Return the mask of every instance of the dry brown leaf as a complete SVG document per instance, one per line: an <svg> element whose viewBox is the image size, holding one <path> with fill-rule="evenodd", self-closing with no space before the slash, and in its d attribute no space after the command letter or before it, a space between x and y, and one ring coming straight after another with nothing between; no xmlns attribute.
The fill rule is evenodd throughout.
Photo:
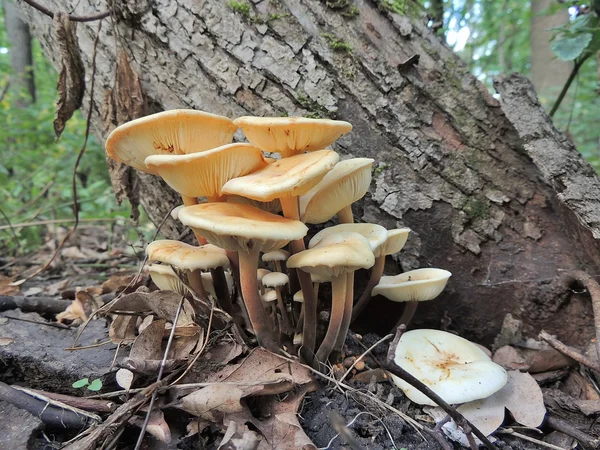
<svg viewBox="0 0 600 450"><path fill-rule="evenodd" d="M246 425L240 424L234 421L230 421L227 428L225 435L219 445L218 450L255 450L258 448L260 441L260 436L256 433L250 430Z"/></svg>
<svg viewBox="0 0 600 450"><path fill-rule="evenodd" d="M171 442L171 432L169 427L164 417L163 413L160 409L156 409L151 412L148 424L147 425L146 431L156 438L160 441L167 444ZM133 417L132 423L140 427L141 427L144 421L141 417Z"/></svg>
<svg viewBox="0 0 600 450"><path fill-rule="evenodd" d="M54 15L53 27L54 37L59 46L61 62L61 68L57 84L58 98L54 126L55 133L58 140L65 127L65 123L70 119L74 112L81 107L82 102L85 89L85 71L79 48L76 30L76 23L70 21L68 14L59 12Z"/></svg>
<svg viewBox="0 0 600 450"><path fill-rule="evenodd" d="M56 319L58 323L62 323L65 321L70 321L81 320L81 322L87 321L87 317L83 304L79 299L75 299L67 308L66 310L56 315Z"/></svg>
<svg viewBox="0 0 600 450"><path fill-rule="evenodd" d="M150 360L161 360L163 355L162 348L163 332L166 322L163 318L152 322L135 340L132 346L129 357L129 361L135 363L141 363Z"/></svg>
<svg viewBox="0 0 600 450"><path fill-rule="evenodd" d="M132 343L136 338L136 326L137 318L136 316L118 315L111 323L109 330L109 336L114 344L124 343Z"/></svg>
<svg viewBox="0 0 600 450"><path fill-rule="evenodd" d="M175 337L168 352L168 359L175 360L186 360L198 345L200 340L203 338L203 330L197 324L195 327L195 334L189 334L177 335L177 331L179 327L176 330ZM186 329L190 329L193 327L183 327Z"/></svg>
<svg viewBox="0 0 600 450"><path fill-rule="evenodd" d="M7 296L13 296L17 294L20 290L19 286L11 285L13 279L0 274L0 295Z"/></svg>
<svg viewBox="0 0 600 450"><path fill-rule="evenodd" d="M109 279L102 283L101 287L102 289L101 293L103 294L115 292L117 293L128 287L132 282L137 275L138 274L129 274L125 275L112 275ZM139 284L139 280L136 284L131 286L134 290Z"/></svg>
<svg viewBox="0 0 600 450"><path fill-rule="evenodd" d="M499 402L502 402L511 413L516 421L523 425L534 428L540 426L544 419L546 413L546 409L544 404L542 391L535 380L529 373L517 371L508 371L508 381L506 385L493 396L497 397Z"/></svg>
<svg viewBox="0 0 600 450"><path fill-rule="evenodd" d="M0 346L4 346L9 345L13 343L14 343L14 339L10 338L0 338Z"/></svg>
<svg viewBox="0 0 600 450"><path fill-rule="evenodd" d="M129 390L133 382L134 376L132 372L127 369L122 368L117 371L115 376L117 384L125 390Z"/></svg>
<svg viewBox="0 0 600 450"><path fill-rule="evenodd" d="M510 346L503 346L496 351L493 356L493 361L509 370L515 370L526 371L533 374L548 371L560 369L573 364L572 360L554 349L550 348L539 350L523 349Z"/></svg>
<svg viewBox="0 0 600 450"><path fill-rule="evenodd" d="M172 321L174 318L182 296L170 291L155 291L153 292L136 292L125 295L118 300L108 309L104 312L125 311L144 312L150 310L157 314L159 318ZM194 313L193 308L188 300L184 300L183 306L178 319L178 328L188 326L194 324Z"/></svg>
<svg viewBox="0 0 600 450"><path fill-rule="evenodd" d="M61 251L60 255L61 253L62 258L69 260L74 260L87 259L88 257L76 246L70 246L68 247L64 247Z"/></svg>
<svg viewBox="0 0 600 450"><path fill-rule="evenodd" d="M184 397L178 402L177 407L189 413L204 419L214 422L221 423L224 414L230 414L244 411L246 407L241 404L241 400L245 393L244 389L228 384L214 384L198 390Z"/></svg>
<svg viewBox="0 0 600 450"><path fill-rule="evenodd" d="M49 285L45 287L44 291L46 295L50 296L54 296L65 290L69 285L70 281L69 279L64 279L62 280L57 282Z"/></svg>

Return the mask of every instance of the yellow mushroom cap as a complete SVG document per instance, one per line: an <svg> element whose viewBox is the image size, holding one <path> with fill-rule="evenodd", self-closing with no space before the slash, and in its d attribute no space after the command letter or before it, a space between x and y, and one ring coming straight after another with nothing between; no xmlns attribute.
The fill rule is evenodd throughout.
<svg viewBox="0 0 600 450"><path fill-rule="evenodd" d="M399 252L404 246L408 238L410 232L410 228L398 228L400 229L387 230L387 237L385 242L378 250L380 255L392 255Z"/></svg>
<svg viewBox="0 0 600 450"><path fill-rule="evenodd" d="M304 297L302 289L293 294L293 301L300 303L304 303Z"/></svg>
<svg viewBox="0 0 600 450"><path fill-rule="evenodd" d="M303 238L309 230L302 222L278 216L248 205L227 203L206 203L187 207L180 211L179 218L182 223L196 231L214 245L233 251L260 251L267 252L286 246L290 241Z"/></svg>
<svg viewBox="0 0 600 450"><path fill-rule="evenodd" d="M339 211L363 197L368 190L371 180L371 166L375 160L368 158L354 158L339 162L317 185L299 199L300 214L303 222L314 224L325 222L333 217Z"/></svg>
<svg viewBox="0 0 600 450"><path fill-rule="evenodd" d="M319 150L311 153L301 154L278 160L251 174L230 180L221 188L224 194L232 194L242 196L263 202L267 202L277 198L303 195L316 185L335 165L339 160L339 155L331 150Z"/></svg>
<svg viewBox="0 0 600 450"><path fill-rule="evenodd" d="M143 172L155 173L145 165L144 161L148 156L162 154L186 154L200 152L230 143L237 128L229 118L200 111L180 109L162 112L131 121L120 126L111 132L106 141L106 152L111 158Z"/></svg>
<svg viewBox="0 0 600 450"><path fill-rule="evenodd" d="M146 253L150 261L157 261L177 267L183 270L193 271L198 269L205 270L213 269L219 267L229 268L230 263L225 250L216 246L209 244L201 246L193 246L180 241L170 240L158 240L149 244L146 249Z"/></svg>
<svg viewBox="0 0 600 450"><path fill-rule="evenodd" d="M362 268L366 269L374 266L375 258L368 241L362 234L351 232L343 232L327 236L320 241L319 244L312 248L295 254L290 257L287 262L287 266L291 268L298 268L304 271L313 274L317 274L329 278L336 277L342 273L347 272L351 272Z"/></svg>
<svg viewBox="0 0 600 450"><path fill-rule="evenodd" d="M188 291L188 289L175 273L171 266L167 265L153 264L146 265L146 267L155 285L161 290L166 290L175 292L181 295L185 295Z"/></svg>
<svg viewBox="0 0 600 450"><path fill-rule="evenodd" d="M185 207L185 205L180 205L174 208L173 208L170 214L173 220L178 220L178 214L181 209Z"/></svg>
<svg viewBox="0 0 600 450"><path fill-rule="evenodd" d="M267 166L261 151L249 144L235 143L197 153L178 155L153 155L146 158L145 163L148 168L163 178L174 190L187 197L212 196L220 196L223 185L233 178L242 176Z"/></svg>
<svg viewBox="0 0 600 450"><path fill-rule="evenodd" d="M382 276L379 284L374 287L372 291L372 296L378 295L382 295L391 300L397 302L426 301L434 299L443 291L451 274L450 272L442 269L428 268L423 268L410 271L394 276Z"/></svg>
<svg viewBox="0 0 600 450"><path fill-rule="evenodd" d="M326 228L317 233L309 242L309 248L317 246L322 240L328 236L344 232L354 232L363 235L368 241L372 251L376 257L379 256L379 248L385 243L387 236L387 231L383 226L369 223L354 223L350 224L342 224Z"/></svg>
<svg viewBox="0 0 600 450"><path fill-rule="evenodd" d="M437 330L421 329L406 332L402 336L396 348L394 362L426 385L448 403L452 404L463 403L488 397L498 391L507 383L508 375L502 367L491 361L490 357L474 343L453 334ZM409 399L418 404L435 406L435 403L419 391L396 376L392 375L393 380Z"/></svg>
<svg viewBox="0 0 600 450"><path fill-rule="evenodd" d="M276 199L269 202L261 202L247 198L242 196L232 195L227 195L227 202L229 203L246 204L257 207L265 211L275 214L282 212L282 208L280 200Z"/></svg>
<svg viewBox="0 0 600 450"><path fill-rule="evenodd" d="M352 125L348 122L325 119L314 119L299 117L255 117L246 116L235 119L233 123L241 128L249 141L263 151L280 153L283 158L300 153L324 149L330 145L343 135L352 129Z"/></svg>

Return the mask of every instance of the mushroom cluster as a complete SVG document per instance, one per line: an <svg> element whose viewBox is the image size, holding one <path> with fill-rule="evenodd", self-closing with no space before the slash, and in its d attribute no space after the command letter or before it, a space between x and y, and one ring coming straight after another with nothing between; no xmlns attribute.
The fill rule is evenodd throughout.
<svg viewBox="0 0 600 450"><path fill-rule="evenodd" d="M172 212L172 216L193 230L199 245L193 246L177 241L155 241L147 247L150 274L158 287L186 294L191 292L199 300L214 300L220 308L231 315L237 325L255 336L259 344L271 350L298 354L309 363L324 363L341 352L350 322L367 304L372 294L379 293L395 301L430 300L441 292L449 276L445 270L440 282L438 274L418 274L420 288L413 286L411 275L396 281L382 276L386 256L399 252L407 240L409 228L388 230L377 224L354 223L351 205L366 194L371 180L372 158L354 158L341 161L339 155L328 147L353 128L351 124L343 121L294 117L276 118L242 117L235 120L199 111L175 110L152 115L129 122L115 129L106 140L106 151L111 158L147 173L157 175L181 195L183 204ZM323 282L332 282L331 314L328 329L323 337L317 335L318 285ZM371 277L354 308L354 272L359 269L371 269ZM320 231L306 244L307 224L322 224L337 216L339 224ZM242 129L249 143L231 143L238 127ZM436 278L435 285L421 295L423 280Z"/></svg>

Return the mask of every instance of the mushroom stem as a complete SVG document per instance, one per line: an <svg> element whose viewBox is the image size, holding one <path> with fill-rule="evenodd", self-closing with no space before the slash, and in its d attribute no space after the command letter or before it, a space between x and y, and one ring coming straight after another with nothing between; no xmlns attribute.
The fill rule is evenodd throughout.
<svg viewBox="0 0 600 450"><path fill-rule="evenodd" d="M218 303L223 310L229 314L233 316L233 307L228 286L223 267L218 267L210 270L217 299Z"/></svg>
<svg viewBox="0 0 600 450"><path fill-rule="evenodd" d="M353 309L351 322L353 322L369 303L372 297L371 294L373 289L380 281L384 270L385 262L385 255L381 255L376 257L374 267L373 265L368 283L363 293Z"/></svg>
<svg viewBox="0 0 600 450"><path fill-rule="evenodd" d="M181 196L183 203L186 207L189 206L197 205L199 203L197 198L195 197L190 197L182 195ZM194 230L192 230L200 246L208 243L206 239L199 234Z"/></svg>
<svg viewBox="0 0 600 450"><path fill-rule="evenodd" d="M349 223L354 223L354 219L351 207L351 205L349 205L340 210L337 214L338 220L340 224Z"/></svg>
<svg viewBox="0 0 600 450"><path fill-rule="evenodd" d="M196 313L206 313L206 305L210 305L206 291L202 282L201 270L197 269L199 270L187 271L187 276L189 284L193 291L196 296L206 303L203 305L199 304L196 299L192 299L192 305Z"/></svg>
<svg viewBox="0 0 600 450"><path fill-rule="evenodd" d="M275 287L276 292L277 296L277 300L278 308L280 309L283 325L281 329L283 333L288 333L292 332L293 328L290 321L286 306L283 300L281 293L281 287Z"/></svg>
<svg viewBox="0 0 600 450"><path fill-rule="evenodd" d="M243 297L253 329L259 344L267 349L278 353L280 350L277 340L272 332L271 323L259 295L257 277L259 251L250 251L248 252L238 252L241 287Z"/></svg>
<svg viewBox="0 0 600 450"><path fill-rule="evenodd" d="M316 354L316 360L322 363L326 361L334 347L342 325L345 306L347 285L347 273L344 273L332 278L332 306L328 328L325 337Z"/></svg>
<svg viewBox="0 0 600 450"><path fill-rule="evenodd" d="M417 309L419 302L417 301L412 301L406 303L402 316L392 330L393 333L402 323L408 327Z"/></svg>
<svg viewBox="0 0 600 450"><path fill-rule="evenodd" d="M344 310L340 329L333 350L332 355L341 354L349 328L351 321L353 306L354 278L354 272L348 272L346 278L346 286ZM334 360L338 359L337 356L333 356Z"/></svg>
<svg viewBox="0 0 600 450"><path fill-rule="evenodd" d="M309 273L301 270L296 270L296 272L304 298L304 308L305 314L303 328L303 341L302 348L300 352L301 356L311 365L314 360L314 354L316 343L317 311L317 300L314 296L312 282ZM296 220L300 220L298 197L281 197L280 200L284 217ZM306 249L303 238L290 242L290 249L292 254L298 253Z"/></svg>

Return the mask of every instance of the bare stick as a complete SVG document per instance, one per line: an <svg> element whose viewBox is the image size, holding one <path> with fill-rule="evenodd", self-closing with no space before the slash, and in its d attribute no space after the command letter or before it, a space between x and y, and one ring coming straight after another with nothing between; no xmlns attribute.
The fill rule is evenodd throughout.
<svg viewBox="0 0 600 450"><path fill-rule="evenodd" d="M100 20L109 16L112 11L108 10L103 12L94 14L87 16L76 16L68 15L70 21L77 22L88 22L98 20ZM51 18L54 18L55 13L33 0L23 0L23 1L37 10L42 13Z"/></svg>
<svg viewBox="0 0 600 450"><path fill-rule="evenodd" d="M29 394L37 394L42 395L50 399L58 401L70 406L86 411L99 412L111 412L115 410L117 406L114 402L81 397L77 397L68 395L60 394L33 389L27 389L20 386L12 385L11 387Z"/></svg>
<svg viewBox="0 0 600 450"><path fill-rule="evenodd" d="M555 430L559 431L568 435L580 442L583 446L587 446L591 448L596 448L600 447L600 440L591 436L576 428L559 417L552 413L548 413L545 422L546 425Z"/></svg>
<svg viewBox="0 0 600 450"><path fill-rule="evenodd" d="M66 218L64 219L53 219L37 221L29 222L17 223L12 225L12 228L24 228L44 225L66 223L74 222L77 220L73 218ZM121 219L113 218L81 218L78 222L114 222ZM5 230L11 228L11 226L7 225L0 226L0 230Z"/></svg>
<svg viewBox="0 0 600 450"><path fill-rule="evenodd" d="M539 338L547 342L550 346L574 360L582 365L586 366L591 369L600 374L600 364L593 361L583 355L575 349L566 345L546 332L542 330L539 335Z"/></svg>

